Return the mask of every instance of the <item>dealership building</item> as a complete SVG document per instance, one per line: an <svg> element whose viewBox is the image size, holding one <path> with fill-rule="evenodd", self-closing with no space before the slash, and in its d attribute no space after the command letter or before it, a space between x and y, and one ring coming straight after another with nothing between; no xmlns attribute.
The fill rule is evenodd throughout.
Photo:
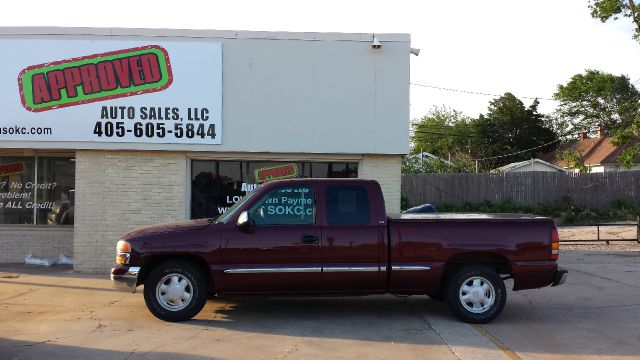
<svg viewBox="0 0 640 360"><path fill-rule="evenodd" d="M76 271L105 272L114 263L115 245L121 235L137 227L161 222L218 216L261 182L277 177L345 177L375 179L382 185L388 212L399 212L401 155L408 152L409 120L409 72L410 38L408 34L301 33L195 30L77 28L0 28L0 241L0 263L23 262L26 253L43 258L57 258L61 254L74 257Z"/></svg>

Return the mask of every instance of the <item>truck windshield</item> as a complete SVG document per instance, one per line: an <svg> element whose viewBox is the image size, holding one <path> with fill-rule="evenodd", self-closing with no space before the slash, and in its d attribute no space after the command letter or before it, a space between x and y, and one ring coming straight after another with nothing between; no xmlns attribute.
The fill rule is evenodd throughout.
<svg viewBox="0 0 640 360"><path fill-rule="evenodd" d="M233 217L234 214L248 201L258 192L258 190L262 188L262 185L258 185L255 189L249 192L239 201L233 205L226 211L215 219L210 219L209 218L210 222L214 222L227 223L228 220Z"/></svg>

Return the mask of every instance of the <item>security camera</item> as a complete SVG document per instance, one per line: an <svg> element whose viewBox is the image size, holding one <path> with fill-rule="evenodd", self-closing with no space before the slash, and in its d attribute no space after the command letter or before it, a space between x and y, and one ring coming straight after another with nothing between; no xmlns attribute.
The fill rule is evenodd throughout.
<svg viewBox="0 0 640 360"><path fill-rule="evenodd" d="M382 47L382 45L377 37L374 36L372 45L371 45L373 49L378 49Z"/></svg>
<svg viewBox="0 0 640 360"><path fill-rule="evenodd" d="M419 56L420 50L421 49L415 48L410 48L410 53L416 56Z"/></svg>

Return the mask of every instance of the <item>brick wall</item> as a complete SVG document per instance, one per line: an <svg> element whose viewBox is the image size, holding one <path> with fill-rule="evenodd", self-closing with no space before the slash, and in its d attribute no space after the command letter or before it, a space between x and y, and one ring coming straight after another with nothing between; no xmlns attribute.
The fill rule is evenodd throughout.
<svg viewBox="0 0 640 360"><path fill-rule="evenodd" d="M361 178L377 180L380 184L385 198L385 204L387 213L400 213L401 185L401 155L363 155L359 171L359 177Z"/></svg>
<svg viewBox="0 0 640 360"><path fill-rule="evenodd" d="M73 228L70 226L48 226L2 225L0 228L0 263L19 263L24 262L25 254L30 253L37 257L58 259L59 255L73 256Z"/></svg>
<svg viewBox="0 0 640 360"><path fill-rule="evenodd" d="M74 237L75 270L79 271L104 273L113 265L115 256L115 245L121 235L138 227L168 221L182 220L186 218L187 159L185 153L167 152L84 151L76 151L76 203Z"/></svg>
<svg viewBox="0 0 640 360"><path fill-rule="evenodd" d="M73 250L75 263L74 267L77 271L104 273L113 265L115 254L115 245L120 236L137 227L168 221L183 220L187 217L186 208L189 203L187 194L188 178L187 167L188 159L185 153L179 152L84 151L77 151L76 156L76 205ZM400 212L400 175L401 157L397 155L363 155L360 162L359 173L360 178L374 179L380 182L385 196L387 212ZM335 158L314 155L313 161L337 161ZM249 159L258 159L261 154L242 154ZM303 159L311 156L298 153L297 158ZM223 154L214 154L219 158L224 158ZM242 158L236 154L234 158Z"/></svg>

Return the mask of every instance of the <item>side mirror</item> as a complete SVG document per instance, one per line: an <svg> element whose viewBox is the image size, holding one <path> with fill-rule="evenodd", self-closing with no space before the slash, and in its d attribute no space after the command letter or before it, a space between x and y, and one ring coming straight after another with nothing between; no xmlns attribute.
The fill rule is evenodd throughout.
<svg viewBox="0 0 640 360"><path fill-rule="evenodd" d="M243 211L239 216L237 220L236 225L240 231L247 233L249 233L251 229L251 220L249 216L249 212L247 211Z"/></svg>

